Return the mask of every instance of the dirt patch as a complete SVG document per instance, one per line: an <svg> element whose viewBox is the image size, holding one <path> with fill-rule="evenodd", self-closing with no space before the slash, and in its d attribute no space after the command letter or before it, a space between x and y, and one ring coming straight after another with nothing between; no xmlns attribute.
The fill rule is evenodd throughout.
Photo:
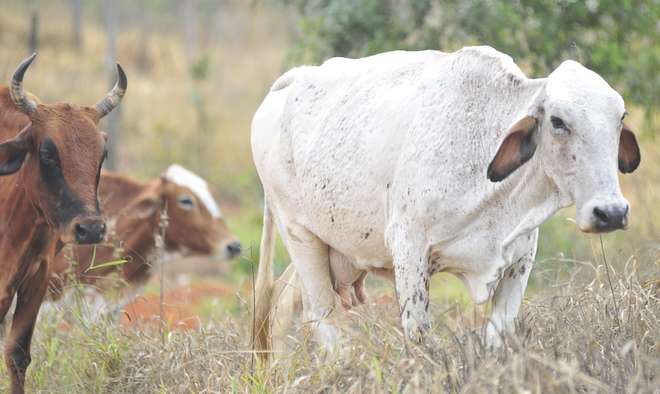
<svg viewBox="0 0 660 394"><path fill-rule="evenodd" d="M188 286L180 287L165 293L163 304L163 319L170 329L193 330L199 328L200 322L199 310L203 303L211 299L232 296L235 290L232 286L216 283L198 283ZM159 294L151 294L139 297L125 308L121 320L121 324L126 327L137 326L142 326L146 324L159 324L161 311Z"/></svg>

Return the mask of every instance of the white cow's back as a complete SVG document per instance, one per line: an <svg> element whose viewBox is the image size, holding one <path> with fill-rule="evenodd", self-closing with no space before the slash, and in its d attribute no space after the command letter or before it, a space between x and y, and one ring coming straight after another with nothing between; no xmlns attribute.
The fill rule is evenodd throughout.
<svg viewBox="0 0 660 394"><path fill-rule="evenodd" d="M488 162L494 154L502 134L531 97L533 90L527 88L528 81L509 57L488 48L468 48L452 54L430 51L413 52L395 51L357 60L334 58L317 67L300 67L290 71L273 85L278 89L269 93L255 116L253 126L253 145L256 165L268 196L273 200L277 216L304 226L334 248L355 259L364 267L377 266L392 259L386 244L386 229L391 219L409 215L426 218L425 227L434 228L433 241L447 247L452 256L461 257L455 264L492 264L481 257L484 253L493 256L511 228L499 234L493 223L483 217L484 205L498 193L485 175ZM460 240L469 232L488 232L482 248ZM484 271L482 266L466 266L455 270ZM495 213L506 217L508 208L504 205Z"/></svg>

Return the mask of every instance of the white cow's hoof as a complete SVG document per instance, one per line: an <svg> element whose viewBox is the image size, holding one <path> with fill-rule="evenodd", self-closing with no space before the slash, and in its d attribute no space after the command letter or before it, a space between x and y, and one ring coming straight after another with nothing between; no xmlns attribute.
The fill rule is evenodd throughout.
<svg viewBox="0 0 660 394"><path fill-rule="evenodd" d="M332 352L336 349L339 339L339 334L337 328L325 322L319 322L315 329L316 339L327 351Z"/></svg>
<svg viewBox="0 0 660 394"><path fill-rule="evenodd" d="M422 344L427 334L430 330L430 325L429 321L425 319L421 322L411 318L406 319L402 319L402 323L406 337L412 342L418 344Z"/></svg>
<svg viewBox="0 0 660 394"><path fill-rule="evenodd" d="M503 344L503 337L504 333L499 330L492 322L488 322L486 326L486 333L485 342L486 346L490 349L495 349L500 348Z"/></svg>

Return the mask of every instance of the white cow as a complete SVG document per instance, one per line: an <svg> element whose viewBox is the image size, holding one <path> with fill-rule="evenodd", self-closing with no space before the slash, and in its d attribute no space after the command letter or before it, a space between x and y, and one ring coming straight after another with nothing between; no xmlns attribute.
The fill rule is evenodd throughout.
<svg viewBox="0 0 660 394"><path fill-rule="evenodd" d="M344 255L359 270L394 269L402 325L408 338L419 343L429 328L429 276L438 271L450 272L462 279L477 304L493 299L492 315L488 324L488 339L496 344L501 330L510 326L518 311L535 255L539 226L562 207L577 205L577 224L583 232L604 232L627 227L630 207L620 190L617 172L631 173L641 161L635 136L623 125L624 101L598 74L573 61L565 61L546 78L528 79L509 57L489 47L468 47L453 53L395 51L360 59L334 58L317 67L297 67L284 74L275 83L252 119L252 154L265 191L264 227L257 285L257 325L266 325L272 287L272 254L276 224L302 285L304 319L313 322L317 339L332 348L338 336L330 318L336 303L329 268L330 254ZM257 349L266 343L257 337Z"/></svg>

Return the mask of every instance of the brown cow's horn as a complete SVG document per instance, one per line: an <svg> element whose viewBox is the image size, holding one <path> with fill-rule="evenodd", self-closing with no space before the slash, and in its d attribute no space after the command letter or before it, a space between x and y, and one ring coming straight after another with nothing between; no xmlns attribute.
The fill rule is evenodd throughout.
<svg viewBox="0 0 660 394"><path fill-rule="evenodd" d="M27 97L23 88L23 78L26 71L30 66L36 56L34 52L31 56L21 62L14 73L11 81L10 92L11 99L18 109L27 114L29 114L35 111L37 107L36 103Z"/></svg>
<svg viewBox="0 0 660 394"><path fill-rule="evenodd" d="M117 64L118 79L115 85L112 89L103 99L96 103L95 108L98 113L99 119L105 116L118 106L126 91L127 87L127 78L121 66Z"/></svg>

